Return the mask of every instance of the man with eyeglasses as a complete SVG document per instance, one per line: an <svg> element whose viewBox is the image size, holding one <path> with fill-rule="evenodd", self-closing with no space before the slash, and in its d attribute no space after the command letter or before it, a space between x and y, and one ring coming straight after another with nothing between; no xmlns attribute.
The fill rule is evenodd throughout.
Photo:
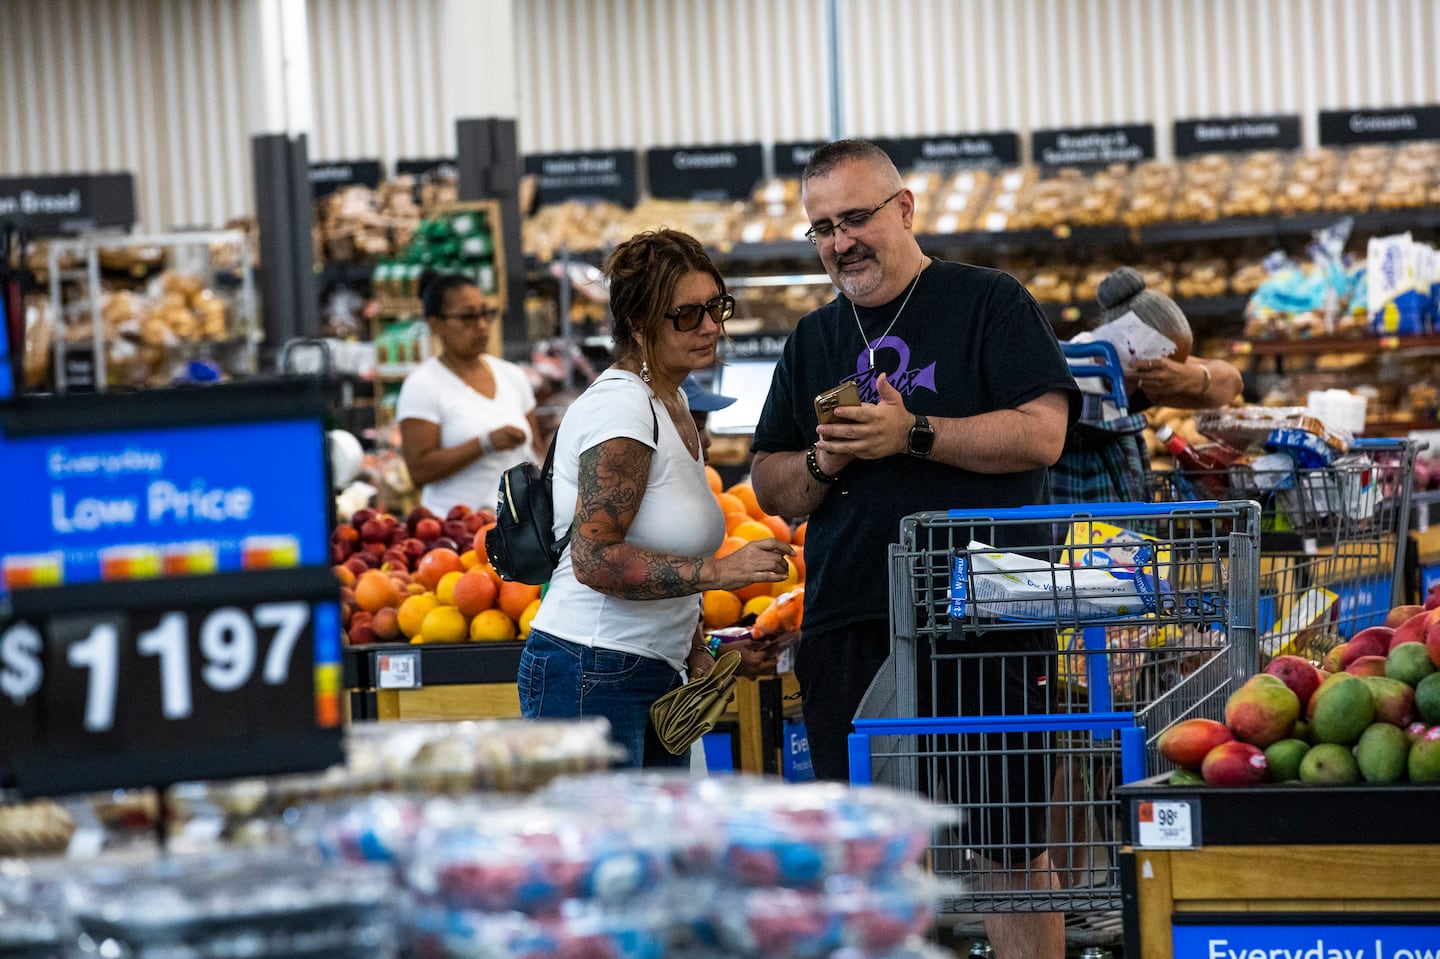
<svg viewBox="0 0 1440 959"><path fill-rule="evenodd" d="M867 140L839 140L817 149L800 175L811 240L840 295L801 319L782 353L753 442L752 482L762 509L785 516L808 516L806 609L795 666L817 778L849 779L846 739L863 696L890 651L887 555L903 516L933 509L1025 506L1046 501L1046 468L1060 456L1069 425L1079 414L1079 395L1046 316L1017 281L1002 272L928 258L912 231L917 204L888 155ZM921 715L953 715L995 712L1002 696L1008 713L1046 711L1055 632L1038 630L954 637L943 651L975 656L967 669L925 663L918 681ZM982 769L965 759L963 803L997 811L970 829L985 881L997 888L1050 887L1043 821L1051 784L1044 768L1011 768L1005 755ZM989 914L986 929L998 953L1006 957L1060 957L1064 951L1063 915L1056 913ZM839 407L828 424L820 424L814 398L847 380L855 384L862 404ZM1033 778L1027 793L971 792L972 783ZM952 778L959 764L936 764L937 775Z"/></svg>

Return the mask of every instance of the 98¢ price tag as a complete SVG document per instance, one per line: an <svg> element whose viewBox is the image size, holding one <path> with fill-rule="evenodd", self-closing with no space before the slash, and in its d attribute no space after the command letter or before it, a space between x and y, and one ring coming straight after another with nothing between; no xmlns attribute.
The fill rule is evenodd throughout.
<svg viewBox="0 0 1440 959"><path fill-rule="evenodd" d="M1186 800L1139 801L1136 808L1137 846L1149 848L1192 848L1198 844L1198 823L1192 819L1192 803Z"/></svg>

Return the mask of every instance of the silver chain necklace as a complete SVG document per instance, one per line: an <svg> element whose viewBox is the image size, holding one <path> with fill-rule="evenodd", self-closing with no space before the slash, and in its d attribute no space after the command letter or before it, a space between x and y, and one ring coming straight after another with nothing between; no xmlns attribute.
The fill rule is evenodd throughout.
<svg viewBox="0 0 1440 959"><path fill-rule="evenodd" d="M870 341L865 334L854 301L851 299L852 313L862 340L867 349L870 370L875 370L875 349L872 343L880 343L886 339L905 308L918 283L918 279L926 263L926 259L922 258L920 265L908 288L901 305L885 330L876 340Z"/></svg>

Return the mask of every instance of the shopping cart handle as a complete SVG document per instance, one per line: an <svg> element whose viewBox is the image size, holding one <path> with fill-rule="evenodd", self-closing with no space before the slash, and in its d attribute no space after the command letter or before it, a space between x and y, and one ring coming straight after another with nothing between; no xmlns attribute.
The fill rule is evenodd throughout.
<svg viewBox="0 0 1440 959"><path fill-rule="evenodd" d="M1204 500L1162 504L1135 502L1080 504L1052 504L994 510L949 510L947 516L951 519L1000 520L1043 520L1056 519L1067 520L1109 516L1141 517L1166 516L1193 509L1215 509L1218 505L1218 500Z"/></svg>
<svg viewBox="0 0 1440 959"><path fill-rule="evenodd" d="M1351 449L1369 449L1373 450L1380 449L1394 450L1403 448L1408 440L1390 437L1374 437L1368 438L1356 437L1351 444Z"/></svg>

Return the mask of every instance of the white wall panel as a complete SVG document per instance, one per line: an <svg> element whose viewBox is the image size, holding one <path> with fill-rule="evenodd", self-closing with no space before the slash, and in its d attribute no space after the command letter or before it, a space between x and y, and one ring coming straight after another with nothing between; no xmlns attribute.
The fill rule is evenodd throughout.
<svg viewBox="0 0 1440 959"><path fill-rule="evenodd" d="M1235 113L1297 112L1312 143L1319 109L1440 103L1440 4L1432 0L833 0L840 21L840 132L859 135L900 135L1154 121L1162 156L1168 152L1173 119ZM139 217L145 229L217 224L252 209L241 0L0 0L0 175L126 170L136 173ZM514 38L474 37L477 57L497 42L512 42L519 76L519 137L524 152L826 138L832 133L827 0L514 0ZM442 62L445 0L307 0L315 104L309 152L316 160L453 154L453 113Z"/></svg>

